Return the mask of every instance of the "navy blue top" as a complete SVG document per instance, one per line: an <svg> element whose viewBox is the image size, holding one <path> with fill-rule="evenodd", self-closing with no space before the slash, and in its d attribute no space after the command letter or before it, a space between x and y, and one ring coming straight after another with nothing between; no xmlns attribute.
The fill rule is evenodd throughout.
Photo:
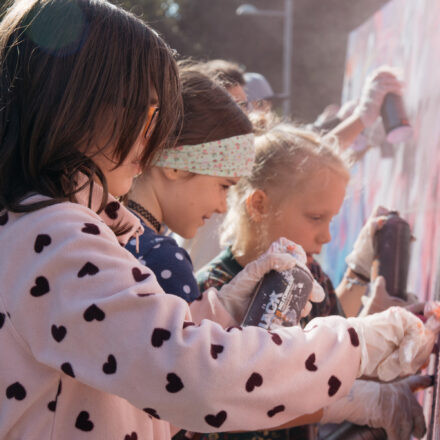
<svg viewBox="0 0 440 440"><path fill-rule="evenodd" d="M136 252L136 239L131 239L126 247L140 262L151 269L155 274L160 285L166 293L178 296L189 302L193 301L201 295L194 275L192 262L186 250L178 246L177 242L173 238L158 234L146 225L138 216L145 231L139 238L139 253Z"/></svg>

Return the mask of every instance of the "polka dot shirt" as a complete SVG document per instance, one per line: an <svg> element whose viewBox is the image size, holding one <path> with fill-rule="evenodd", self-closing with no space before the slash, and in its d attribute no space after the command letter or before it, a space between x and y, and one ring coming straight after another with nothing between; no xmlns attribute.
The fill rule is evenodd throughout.
<svg viewBox="0 0 440 440"><path fill-rule="evenodd" d="M173 238L157 234L140 219L141 223L144 228L144 233L138 238L139 242L139 252L136 251L136 239L130 240L126 247L142 264L146 266L154 272L159 283L165 292L171 294L178 296L190 303L201 295L200 294L194 274L191 260L186 250L178 246L177 242Z"/></svg>

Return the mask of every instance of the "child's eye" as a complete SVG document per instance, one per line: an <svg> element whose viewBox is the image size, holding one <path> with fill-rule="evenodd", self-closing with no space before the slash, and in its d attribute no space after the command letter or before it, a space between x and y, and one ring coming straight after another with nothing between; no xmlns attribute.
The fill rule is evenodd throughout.
<svg viewBox="0 0 440 440"><path fill-rule="evenodd" d="M309 218L313 221L318 221L322 220L322 216L318 215L310 215Z"/></svg>
<svg viewBox="0 0 440 440"><path fill-rule="evenodd" d="M221 185L222 189L226 191L230 188L230 185Z"/></svg>

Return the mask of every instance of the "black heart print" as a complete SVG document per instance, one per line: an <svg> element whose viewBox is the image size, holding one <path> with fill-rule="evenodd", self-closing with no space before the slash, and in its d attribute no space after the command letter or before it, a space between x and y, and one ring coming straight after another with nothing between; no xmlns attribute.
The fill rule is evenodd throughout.
<svg viewBox="0 0 440 440"><path fill-rule="evenodd" d="M257 373L254 372L249 378L246 383L246 387L245 387L247 392L251 392L256 388L254 387L259 387L262 385L263 381L263 379L261 375Z"/></svg>
<svg viewBox="0 0 440 440"><path fill-rule="evenodd" d="M214 415L209 415L205 416L205 421L211 426L218 428L224 423L227 417L227 415L226 411L221 411Z"/></svg>
<svg viewBox="0 0 440 440"><path fill-rule="evenodd" d="M92 223L84 223L84 227L82 228L82 232L93 235L99 235L100 233L100 231L98 226Z"/></svg>
<svg viewBox="0 0 440 440"><path fill-rule="evenodd" d="M55 400L49 402L47 406L50 411L55 412L56 409L58 396L61 394L62 384L62 383L60 380L58 387L57 393L55 399Z"/></svg>
<svg viewBox="0 0 440 440"><path fill-rule="evenodd" d="M317 366L315 365L316 357L315 353L312 353L307 359L305 363L306 369L310 371L317 371Z"/></svg>
<svg viewBox="0 0 440 440"><path fill-rule="evenodd" d="M359 338L357 333L355 329L351 327L347 329L350 337L350 340L353 346L355 347L359 346Z"/></svg>
<svg viewBox="0 0 440 440"><path fill-rule="evenodd" d="M145 408L142 410L151 416L157 419L161 419L160 418L155 409L151 408Z"/></svg>
<svg viewBox="0 0 440 440"><path fill-rule="evenodd" d="M61 365L61 369L65 374L70 376L74 378L75 378L75 375L72 367L70 363L66 362Z"/></svg>
<svg viewBox="0 0 440 440"><path fill-rule="evenodd" d="M161 328L155 328L152 334L151 342L154 348L155 347L161 347L164 341L165 341L169 340L171 336L171 332L165 329Z"/></svg>
<svg viewBox="0 0 440 440"><path fill-rule="evenodd" d="M87 308L83 315L85 320L89 322L94 321L92 320L103 321L105 318L105 314L99 307L94 304L93 304Z"/></svg>
<svg viewBox="0 0 440 440"><path fill-rule="evenodd" d="M336 394L339 389L341 385L341 381L336 377L335 376L331 376L328 382L329 388L328 393L330 397Z"/></svg>
<svg viewBox="0 0 440 440"><path fill-rule="evenodd" d="M272 340L276 345L280 345L282 344L282 340L280 336L278 334L269 332L272 336Z"/></svg>
<svg viewBox="0 0 440 440"><path fill-rule="evenodd" d="M113 202L108 203L105 208L105 212L110 219L115 220L118 216L117 210L118 211L120 207L120 205L118 202L114 201L111 201Z"/></svg>
<svg viewBox="0 0 440 440"><path fill-rule="evenodd" d="M86 411L81 411L78 416L76 420L75 427L79 429L80 430L88 432L89 431L93 430L94 426L93 422L90 420L90 416L88 412Z"/></svg>
<svg viewBox="0 0 440 440"><path fill-rule="evenodd" d="M80 279L81 278L87 275L93 276L99 272L99 268L97 266L90 262L87 262L80 270L77 275Z"/></svg>
<svg viewBox="0 0 440 440"><path fill-rule="evenodd" d="M42 276L38 276L35 281L35 285L31 288L30 293L33 297L40 297L46 294L50 291L49 283L47 279Z"/></svg>
<svg viewBox="0 0 440 440"><path fill-rule="evenodd" d="M43 251L44 247L49 246L51 243L51 238L49 235L45 234L39 234L36 238L34 245L34 249L36 253L40 253Z"/></svg>
<svg viewBox="0 0 440 440"><path fill-rule="evenodd" d="M270 417L272 417L279 413L284 411L285 410L285 406L283 405L279 405L275 407L267 412L267 415Z"/></svg>
<svg viewBox="0 0 440 440"><path fill-rule="evenodd" d="M62 326L63 325L60 326L52 325L51 329L51 333L56 342L60 342L63 340L66 335L67 331L66 327Z"/></svg>
<svg viewBox="0 0 440 440"><path fill-rule="evenodd" d="M143 274L139 268L136 267L132 269L132 272L134 279L136 282L140 282L150 277L150 273L147 273Z"/></svg>
<svg viewBox="0 0 440 440"><path fill-rule="evenodd" d="M224 348L222 345L218 345L212 344L211 347L210 351L212 358L217 359L218 355L219 354L223 352Z"/></svg>
<svg viewBox="0 0 440 440"><path fill-rule="evenodd" d="M10 399L14 398L19 401L23 400L26 396L26 391L24 387L18 382L16 382L7 387L6 392L6 396L9 400Z"/></svg>
<svg viewBox="0 0 440 440"><path fill-rule="evenodd" d="M167 376L168 383L166 386L167 391L171 393L176 393L180 391L180 390L184 388L184 386L181 380L177 374L173 373L169 373Z"/></svg>
<svg viewBox="0 0 440 440"><path fill-rule="evenodd" d="M104 373L107 374L113 374L116 372L117 368L117 362L115 357L111 354L108 357L107 362L103 364L103 366L102 368Z"/></svg>

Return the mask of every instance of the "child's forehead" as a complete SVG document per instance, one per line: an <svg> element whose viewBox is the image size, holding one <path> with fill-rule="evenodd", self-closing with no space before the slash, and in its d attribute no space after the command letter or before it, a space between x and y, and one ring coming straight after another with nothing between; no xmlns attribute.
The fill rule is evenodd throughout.
<svg viewBox="0 0 440 440"><path fill-rule="evenodd" d="M322 167L318 169L311 172L309 176L305 180L305 187L315 191L321 191L325 189L331 190L334 186L347 185L348 183L348 177L342 170L338 170L334 168L328 167Z"/></svg>
<svg viewBox="0 0 440 440"><path fill-rule="evenodd" d="M293 203L299 203L305 206L316 208L322 206L324 209L326 205L333 205L343 199L348 182L347 176L330 169L326 169L319 172L312 173L297 186L288 191L286 199Z"/></svg>

